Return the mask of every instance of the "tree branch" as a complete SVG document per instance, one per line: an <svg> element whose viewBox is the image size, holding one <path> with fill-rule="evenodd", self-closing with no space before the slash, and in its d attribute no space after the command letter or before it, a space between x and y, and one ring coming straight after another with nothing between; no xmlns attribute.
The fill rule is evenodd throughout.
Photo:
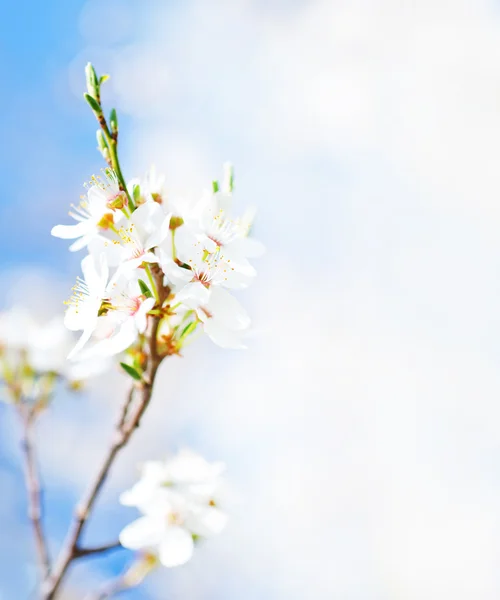
<svg viewBox="0 0 500 600"><path fill-rule="evenodd" d="M78 557L79 545L81 537L95 502L115 460L121 449L127 444L135 430L139 425L152 397L153 386L158 368L163 358L158 354L157 343L157 334L161 318L156 315L149 315L146 336L147 344L145 349L147 354L147 364L142 381L133 386L122 407L111 444L106 453L95 477L88 490L76 508L74 518L52 573L46 580L42 588L42 600L53 600L72 562ZM133 405L134 392L139 393L139 398L134 409ZM170 290L162 287L162 296L167 297ZM165 298L160 298L161 303Z"/></svg>
<svg viewBox="0 0 500 600"><path fill-rule="evenodd" d="M21 444L24 462L24 469L25 483L27 491L28 505L28 513L33 529L38 560L42 580L48 577L50 570L50 558L42 521L42 493L40 479L38 471L33 433L34 413L21 403L17 406L22 426L22 440Z"/></svg>
<svg viewBox="0 0 500 600"><path fill-rule="evenodd" d="M78 547L75 550L75 559L84 557L93 556L104 553L110 551L121 549L123 548L118 540L116 542L100 546L92 547L86 547L82 548Z"/></svg>

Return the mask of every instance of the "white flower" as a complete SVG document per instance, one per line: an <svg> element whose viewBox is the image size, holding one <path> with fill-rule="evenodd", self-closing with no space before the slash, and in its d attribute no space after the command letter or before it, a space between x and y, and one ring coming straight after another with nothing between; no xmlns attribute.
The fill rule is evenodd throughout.
<svg viewBox="0 0 500 600"><path fill-rule="evenodd" d="M109 270L104 254L96 260L91 254L82 259L81 265L84 278L78 278L76 284L73 288L73 295L67 303L68 307L66 311L64 321L67 328L74 331L82 331L80 339L67 358L72 358L81 350L91 337L97 325L99 311L106 296L106 288L108 280Z"/></svg>
<svg viewBox="0 0 500 600"><path fill-rule="evenodd" d="M75 342L74 337L65 326L62 317L55 317L47 322L41 322L25 309L17 308L5 312L0 315L0 344L2 348L4 357L13 369L17 370L16 365L22 363L27 365L38 375L54 373L70 381L82 380L102 372L110 365L105 361L83 361L75 363L68 361L67 356Z"/></svg>
<svg viewBox="0 0 500 600"><path fill-rule="evenodd" d="M169 231L170 215L165 214L160 205L152 201L148 201L138 207L126 221L114 232L110 234L110 239L96 239L90 246L91 253L96 254L105 253L110 266L118 266L122 269L133 269L138 267L144 262L154 263L158 262L158 258L152 250L166 238Z"/></svg>
<svg viewBox="0 0 500 600"><path fill-rule="evenodd" d="M192 215L186 217L196 239L210 253L220 251L227 261L231 262L233 267L250 277L255 276L255 271L247 259L260 256L264 253L264 245L248 236L251 224L246 214L243 218L234 218L232 214L233 195L232 190L232 167L227 162L224 166L225 172L222 188L211 193L206 192L194 210ZM189 247L185 245L184 240L181 235L178 244L181 258L185 251L189 252Z"/></svg>
<svg viewBox="0 0 500 600"><path fill-rule="evenodd" d="M219 250L214 253L199 255L190 261L192 279L176 293L176 300L188 309L195 310L198 318L202 322L205 333L218 345L225 348L245 348L240 336L250 327L250 319L246 312L240 304L224 287L237 288L245 284L247 278L222 257Z"/></svg>
<svg viewBox="0 0 500 600"><path fill-rule="evenodd" d="M146 298L142 293L138 283L139 273L135 271L126 275L118 272L116 277L110 282L106 289L106 299L101 308L103 315L98 318L94 332L96 343L83 354L82 358L87 358L99 356L112 356L120 353L127 349L137 340L138 334L145 332L147 325L147 314L153 307L155 303L154 298Z"/></svg>
<svg viewBox="0 0 500 600"><path fill-rule="evenodd" d="M185 563L191 558L194 548L193 536L207 537L221 532L226 525L227 517L216 505L215 499L224 467L222 463L210 464L197 454L184 450L171 460L166 462L155 461L146 463L141 480L130 490L123 493L120 499L121 503L128 506L136 506L144 515L123 529L119 539L123 546L134 550L147 549L157 553L162 564L167 567L174 567Z"/></svg>
<svg viewBox="0 0 500 600"><path fill-rule="evenodd" d="M115 174L111 170L107 170L105 180L94 176L92 177L87 194L78 207L73 207L73 211L69 213L78 223L74 225L58 225L52 228L51 234L62 239L78 239L69 247L70 251L76 251L83 248L120 220L123 215L119 212L113 215L115 209L126 205L127 201L126 193L120 191Z"/></svg>

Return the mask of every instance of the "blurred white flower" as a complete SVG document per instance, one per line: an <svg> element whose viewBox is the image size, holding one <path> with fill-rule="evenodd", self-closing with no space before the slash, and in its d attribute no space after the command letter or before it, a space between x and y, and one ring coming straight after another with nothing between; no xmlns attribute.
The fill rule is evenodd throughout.
<svg viewBox="0 0 500 600"><path fill-rule="evenodd" d="M48 375L61 377L71 382L80 381L103 372L109 367L109 362L101 360L97 361L82 360L77 362L68 361L68 355L75 342L74 335L66 328L62 317L55 317L47 322L41 322L32 314L25 309L17 307L0 313L0 362L4 373L10 373L15 374L25 394L32 395L34 382L37 378Z"/></svg>
<svg viewBox="0 0 500 600"><path fill-rule="evenodd" d="M58 225L52 228L51 234L62 239L78 239L69 247L70 251L76 251L82 249L104 232L112 228L124 215L119 211L115 212L117 208L125 206L127 202L126 194L120 191L115 174L108 169L105 175L105 179L93 176L90 182L87 194L82 200L79 206L73 208L69 215L79 222L74 225Z"/></svg>
<svg viewBox="0 0 500 600"><path fill-rule="evenodd" d="M126 506L136 506L144 515L124 528L120 535L120 541L123 546L135 550L147 549L157 554L162 564L167 567L174 567L185 563L191 558L194 548L194 540L198 537L208 537L220 533L226 525L227 516L217 505L216 498L221 482L221 476L225 468L222 463L209 463L198 454L184 450L168 462L153 461L145 464L141 479L128 491L123 493L119 500Z"/></svg>

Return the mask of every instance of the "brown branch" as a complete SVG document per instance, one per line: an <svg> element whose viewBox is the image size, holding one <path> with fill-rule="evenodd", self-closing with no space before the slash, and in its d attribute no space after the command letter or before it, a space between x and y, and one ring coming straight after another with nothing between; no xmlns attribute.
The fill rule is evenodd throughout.
<svg viewBox="0 0 500 600"><path fill-rule="evenodd" d="M24 474L28 500L28 513L33 529L40 572L43 580L49 576L50 570L50 558L42 521L42 493L39 473L38 472L33 429L34 417L33 411L29 409L21 403L17 406L22 426L22 440L21 445L23 453L24 465Z"/></svg>
<svg viewBox="0 0 500 600"><path fill-rule="evenodd" d="M101 489L120 450L127 444L136 428L138 427L151 399L156 374L163 357L158 354L157 343L157 337L160 319L157 315L148 315L148 328L146 333L147 345L145 349L147 354L147 364L142 381L134 385L122 407L120 415L111 444L91 485L76 509L74 518L52 574L46 580L42 588L42 600L53 600L71 564L78 556L79 543L90 514ZM155 274L161 302L168 296L170 289L162 287L162 276L159 270ZM134 389L140 396L134 409L132 406L134 393Z"/></svg>
<svg viewBox="0 0 500 600"><path fill-rule="evenodd" d="M120 543L117 541L112 543L100 546L92 547L82 547L84 548L77 547L75 550L75 559L84 557L93 556L104 553L110 551L121 549L123 548Z"/></svg>

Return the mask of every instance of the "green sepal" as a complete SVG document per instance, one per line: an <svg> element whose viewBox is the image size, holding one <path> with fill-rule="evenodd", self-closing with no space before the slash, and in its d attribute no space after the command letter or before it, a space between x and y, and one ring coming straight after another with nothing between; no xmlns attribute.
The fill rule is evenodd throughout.
<svg viewBox="0 0 500 600"><path fill-rule="evenodd" d="M153 296L152 292L151 291L147 285L142 279L138 279L139 286L143 295L144 295L148 298L152 298Z"/></svg>
<svg viewBox="0 0 500 600"><path fill-rule="evenodd" d="M121 362L120 361L120 365L124 370L125 372L135 380L137 381L141 381L142 379L142 375L135 369L131 366L125 363Z"/></svg>

